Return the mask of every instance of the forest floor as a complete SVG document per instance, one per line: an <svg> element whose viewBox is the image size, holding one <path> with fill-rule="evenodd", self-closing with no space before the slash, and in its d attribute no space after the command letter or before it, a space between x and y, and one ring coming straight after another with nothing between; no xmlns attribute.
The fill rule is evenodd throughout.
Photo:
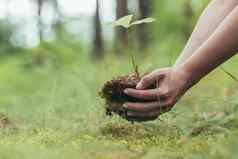
<svg viewBox="0 0 238 159"><path fill-rule="evenodd" d="M98 96L98 92L105 81L109 80L113 77L118 75L130 73L132 69L129 61L126 57L116 61L117 58L110 57L103 62L93 63L81 58L77 64L67 66L60 69L56 69L49 67L37 68L29 70L18 66L22 64L14 59L8 60L0 64L0 94L0 110L1 114L0 121L0 158L3 159L40 159L44 158L57 159L76 159L80 158L85 159L154 159L160 158L169 159L202 159L207 158L211 159L238 158L238 153L235 149L238 145L236 138L238 131L238 100L236 88L238 88L238 84L222 73L219 69L210 75L188 93L176 106L171 112L164 115L158 120L147 123L139 123L133 124L117 117L106 117L104 110L104 101ZM165 60L153 60L159 58L154 55L136 61L143 64L139 67L141 71L151 70L158 67L167 66ZM237 76L235 69L237 65L234 60L224 66Z"/></svg>

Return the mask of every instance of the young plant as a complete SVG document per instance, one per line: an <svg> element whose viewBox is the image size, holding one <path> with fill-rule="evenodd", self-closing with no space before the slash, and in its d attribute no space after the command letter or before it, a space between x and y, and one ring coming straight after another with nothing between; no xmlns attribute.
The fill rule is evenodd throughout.
<svg viewBox="0 0 238 159"><path fill-rule="evenodd" d="M102 88L101 92L99 93L101 97L105 99L106 103L106 112L108 115L117 114L129 121L138 121L138 122L142 121L153 120L150 118L136 118L130 119L127 115L127 110L122 105L126 102L144 102L144 100L140 100L129 96L124 93L124 90L128 88L133 88L135 89L137 85L141 78L138 70L138 66L136 64L135 59L132 53L132 51L130 51L131 55L131 59L135 74L128 75L124 76L120 76L115 78L112 80L106 82ZM152 18L146 18L141 20L135 21L133 21L133 15L128 15L124 17L123 17L112 23L112 25L113 25L117 27L122 27L126 29L130 37L131 35L132 37L131 32L132 26L134 26L145 23L150 23L156 20Z"/></svg>
<svg viewBox="0 0 238 159"><path fill-rule="evenodd" d="M125 16L119 19L112 23L113 26L118 27L122 27L126 29L127 29L128 35L130 39L132 36L132 35L131 31L132 27L142 24L151 23L155 21L155 19L153 18L149 18L151 17L142 19L141 20L133 21L133 17L135 16L132 15L129 15ZM135 61L135 58L131 50L130 54L131 56L131 60L133 67L134 71L139 79L140 76L138 69L138 66Z"/></svg>
<svg viewBox="0 0 238 159"><path fill-rule="evenodd" d="M128 29L132 27L133 26L147 23L151 23L155 21L155 19L153 18L145 18L140 20L134 21L132 21L134 16L132 15L128 15L126 16L125 16L119 19L112 23L112 25L116 26L120 26L126 28L124 29Z"/></svg>

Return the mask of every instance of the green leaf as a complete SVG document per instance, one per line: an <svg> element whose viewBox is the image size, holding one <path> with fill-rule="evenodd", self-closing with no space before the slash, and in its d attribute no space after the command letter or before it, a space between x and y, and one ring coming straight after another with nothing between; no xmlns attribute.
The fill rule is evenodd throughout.
<svg viewBox="0 0 238 159"><path fill-rule="evenodd" d="M121 26L127 29L131 26L131 22L133 18L133 15L129 15L125 16L112 23L114 26Z"/></svg>
<svg viewBox="0 0 238 159"><path fill-rule="evenodd" d="M146 23L151 23L155 21L157 21L153 18L144 18L144 19L136 21L130 24L132 25L130 26L134 25L138 25Z"/></svg>

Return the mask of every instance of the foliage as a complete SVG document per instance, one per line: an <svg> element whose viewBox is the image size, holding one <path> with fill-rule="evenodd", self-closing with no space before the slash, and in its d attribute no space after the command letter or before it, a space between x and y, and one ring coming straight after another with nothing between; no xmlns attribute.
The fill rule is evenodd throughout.
<svg viewBox="0 0 238 159"><path fill-rule="evenodd" d="M43 42L35 48L21 48L20 51L10 42L13 27L1 22L0 29L0 54L8 55L0 59L0 149L0 159L16 159L23 158L28 159L49 158L53 159L84 158L89 159L93 158L100 159L151 159L155 158L174 159L196 159L207 158L212 159L237 158L238 154L236 150L237 145L238 111L237 84L219 70L214 72L186 95L171 112L161 117L161 120L147 123L133 124L117 117L108 118L104 113L104 104L97 94L103 82L109 80L119 74L130 74L131 66L128 62L129 56L118 57L112 54L110 49L102 61L92 62L88 53L88 45L71 37L64 39L56 39L50 42ZM151 33L156 37L153 45L142 55L138 49L136 56L142 73L156 68L169 66L171 56L179 53L184 45L185 40L183 34L186 23L183 13L184 0L178 1L168 0L155 1L153 17L157 18L160 23L154 23ZM129 28L134 25L155 21L149 18L133 22L133 17L130 15L117 21L114 25ZM224 66L234 77L238 76L236 72L238 66L236 57ZM205 4L209 0L197 0L192 2L196 15L192 18L196 19L204 6L199 4ZM13 56L7 56L17 51L21 53ZM110 42L106 44L111 46Z"/></svg>
<svg viewBox="0 0 238 159"><path fill-rule="evenodd" d="M34 69L25 69L24 65L24 58L11 58L7 61L2 62L0 68L0 84L1 92L5 94L0 97L0 112L6 115L10 121L16 125L17 129L8 128L0 130L0 158L8 158L12 159L23 158L59 158L63 159L68 158L107 158L112 159L119 158L126 159L139 158L143 159L160 158L228 158L237 156L236 151L230 148L237 146L234 139L237 129L237 110L238 101L236 95L231 95L221 98L224 93L229 92L233 87L233 82L221 72L217 71L204 81L181 101L172 112L162 117L160 121L156 121L144 124L134 124L134 125L116 117L111 118L105 117L103 101L96 95L103 82L121 73L130 72L130 64L126 63L127 56L118 61L117 57L109 56L101 63L92 63L88 58L87 54L82 54L75 57L75 61L72 61L70 65L66 64L61 65L56 68L51 65L35 66ZM142 63L141 70L147 70L150 64L154 68L160 66L166 66L168 57L164 54L152 54L145 58L138 56L138 62ZM170 49L171 44L176 45L172 39L161 45L160 49L152 49L157 52L162 52ZM232 62L227 67L236 69L238 63ZM68 52L67 46L63 51ZM215 84L213 79L217 79ZM206 89L209 85L209 91Z"/></svg>
<svg viewBox="0 0 238 159"><path fill-rule="evenodd" d="M133 26L136 25L138 25L146 23L151 23L155 21L155 19L153 18L146 18L132 22L134 16L132 15L129 15L125 16L119 19L112 23L114 26L120 26L125 28L128 29Z"/></svg>
<svg viewBox="0 0 238 159"><path fill-rule="evenodd" d="M12 29L11 31L12 26L10 26L6 21L2 21L1 19L0 24L0 55L8 55L8 54L12 55L12 54L20 51L20 48L16 48L18 47L12 45L10 41L12 34Z"/></svg>

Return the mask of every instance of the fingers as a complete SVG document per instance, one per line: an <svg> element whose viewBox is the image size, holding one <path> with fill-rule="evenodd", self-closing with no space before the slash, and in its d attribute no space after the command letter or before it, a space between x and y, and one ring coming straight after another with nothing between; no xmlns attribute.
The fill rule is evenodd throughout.
<svg viewBox="0 0 238 159"><path fill-rule="evenodd" d="M134 116L128 116L124 118L127 119L125 120L136 122L144 122L156 120L158 117L159 116L146 116L142 117Z"/></svg>
<svg viewBox="0 0 238 159"><path fill-rule="evenodd" d="M126 110L127 110L125 115L122 117L129 121L133 121L142 122L149 121L157 119L160 115L165 113L171 110L173 103L170 102L170 100L165 100L167 101L157 102L159 101L147 103L125 103L124 106Z"/></svg>
<svg viewBox="0 0 238 159"><path fill-rule="evenodd" d="M148 113L132 112L127 112L127 114L125 118L126 119L129 121L133 121L142 122L151 121L157 119L160 115L169 111L170 110L164 109L156 112Z"/></svg>
<svg viewBox="0 0 238 159"><path fill-rule="evenodd" d="M144 103L125 103L124 106L126 109L136 111L134 112L138 112L142 113L141 112L145 113L152 112L155 110L159 110L158 109L163 107L161 102L157 101L156 102Z"/></svg>
<svg viewBox="0 0 238 159"><path fill-rule="evenodd" d="M163 71L159 71L157 70L143 77L139 83L137 85L136 89L141 89L139 90L147 88L158 80L159 81L164 76Z"/></svg>
<svg viewBox="0 0 238 159"><path fill-rule="evenodd" d="M150 113L146 113L134 112L129 112L127 113L127 117L134 118L153 118L157 117L162 114L168 111L169 110L164 109L163 110L155 112Z"/></svg>
<svg viewBox="0 0 238 159"><path fill-rule="evenodd" d="M143 122L155 120L162 114L163 114L171 110L171 107L170 109L166 108L164 108L162 109L148 113L141 112L129 111L127 112L126 116L122 117L129 121Z"/></svg>
<svg viewBox="0 0 238 159"><path fill-rule="evenodd" d="M128 89L127 89L123 92L126 94L132 97L139 98L137 99L150 100L157 100L159 95L159 91L158 89L144 90Z"/></svg>
<svg viewBox="0 0 238 159"><path fill-rule="evenodd" d="M145 113L149 113L159 111L159 112L162 111L167 110L167 111L171 109L174 105L175 102L171 101L173 100L163 100L165 101L161 100L163 101L158 101L146 103L129 103L129 102L124 104L124 108L133 112Z"/></svg>

